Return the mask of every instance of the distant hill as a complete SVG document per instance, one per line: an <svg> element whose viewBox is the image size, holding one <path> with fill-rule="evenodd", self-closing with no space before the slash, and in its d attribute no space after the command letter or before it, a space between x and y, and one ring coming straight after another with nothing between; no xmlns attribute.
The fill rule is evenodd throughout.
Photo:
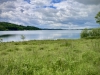
<svg viewBox="0 0 100 75"><path fill-rule="evenodd" d="M16 30L14 31L19 30L40 30L42 29L32 26L27 26L19 25L11 23L5 22L0 22L0 31L5 31Z"/></svg>

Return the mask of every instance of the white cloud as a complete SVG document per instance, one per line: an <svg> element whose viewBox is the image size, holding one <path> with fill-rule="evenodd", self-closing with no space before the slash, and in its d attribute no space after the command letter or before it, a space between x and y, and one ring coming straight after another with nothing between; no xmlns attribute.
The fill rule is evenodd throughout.
<svg viewBox="0 0 100 75"><path fill-rule="evenodd" d="M52 28L68 28L70 27L75 28L73 27L79 28L84 27L82 28L87 27L92 27L94 23L94 25L96 25L94 17L97 13L99 10L100 5L85 5L81 3L77 2L79 0L74 1L76 0L65 0L61 2L57 3L51 3L51 0L47 1L49 0L30 0L30 3L26 2L28 1L20 0L12 0L14 1L10 0L8 1L4 0L5 1L1 0L2 3L0 5L0 21L6 21L20 24L27 25L33 25L38 27L47 28L45 27ZM88 26L85 25L87 24ZM71 25L73 26L70 26Z"/></svg>
<svg viewBox="0 0 100 75"><path fill-rule="evenodd" d="M96 5L99 4L100 4L100 0L74 0L84 4L91 4L95 5L96 3Z"/></svg>
<svg viewBox="0 0 100 75"><path fill-rule="evenodd" d="M51 5L50 4L51 0L30 0L30 4L31 4L38 8L38 7L45 6Z"/></svg>

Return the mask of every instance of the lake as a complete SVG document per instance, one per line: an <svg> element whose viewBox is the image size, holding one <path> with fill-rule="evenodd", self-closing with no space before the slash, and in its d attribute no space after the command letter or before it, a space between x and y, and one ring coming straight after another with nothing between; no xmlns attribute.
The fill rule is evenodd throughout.
<svg viewBox="0 0 100 75"><path fill-rule="evenodd" d="M50 40L65 39L79 39L80 37L81 30L36 30L32 31L0 31L0 38L1 40L2 38L3 42L16 41L22 41L21 37L22 35L26 37L25 38L24 40L28 41L29 40Z"/></svg>

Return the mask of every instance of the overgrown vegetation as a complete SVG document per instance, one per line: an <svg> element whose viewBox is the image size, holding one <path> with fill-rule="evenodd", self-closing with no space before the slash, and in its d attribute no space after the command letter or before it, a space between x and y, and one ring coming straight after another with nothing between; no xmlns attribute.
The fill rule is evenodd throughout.
<svg viewBox="0 0 100 75"><path fill-rule="evenodd" d="M100 75L100 39L81 39L79 40L44 40L32 41L14 42L10 42L6 43L4 42L0 43L0 75Z"/></svg>
<svg viewBox="0 0 100 75"><path fill-rule="evenodd" d="M33 26L24 26L11 23L5 22L0 22L0 31L15 30L39 30L41 29Z"/></svg>
<svg viewBox="0 0 100 75"><path fill-rule="evenodd" d="M86 29L84 29L81 33L81 38L88 38L89 39L100 38L100 28L94 28L90 30Z"/></svg>

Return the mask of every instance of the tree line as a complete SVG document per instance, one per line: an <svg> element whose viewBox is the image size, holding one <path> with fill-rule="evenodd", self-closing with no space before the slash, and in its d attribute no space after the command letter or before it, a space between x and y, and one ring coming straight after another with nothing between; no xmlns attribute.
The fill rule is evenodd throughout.
<svg viewBox="0 0 100 75"><path fill-rule="evenodd" d="M0 31L7 31L12 30L10 31L15 30L42 30L40 28L32 26L24 26L11 23L5 22L0 22Z"/></svg>

